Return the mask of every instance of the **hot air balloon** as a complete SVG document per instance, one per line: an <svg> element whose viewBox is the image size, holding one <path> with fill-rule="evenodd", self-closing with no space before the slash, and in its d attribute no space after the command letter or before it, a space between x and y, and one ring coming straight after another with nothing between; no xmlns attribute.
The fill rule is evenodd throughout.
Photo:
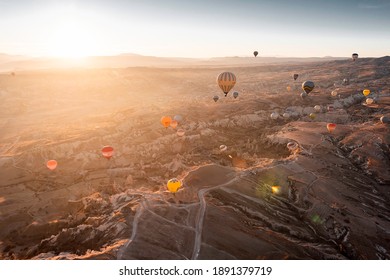
<svg viewBox="0 0 390 280"><path fill-rule="evenodd" d="M319 105L315 105L314 108L315 112L319 113L321 110L321 106Z"/></svg>
<svg viewBox="0 0 390 280"><path fill-rule="evenodd" d="M282 117L286 119L290 118L290 114L286 112L285 113L284 112L282 116L284 116Z"/></svg>
<svg viewBox="0 0 390 280"><path fill-rule="evenodd" d="M294 81L295 79L296 81L299 75L297 74L293 74Z"/></svg>
<svg viewBox="0 0 390 280"><path fill-rule="evenodd" d="M333 112L334 110L334 106L333 105L329 105L327 108L328 112Z"/></svg>
<svg viewBox="0 0 390 280"><path fill-rule="evenodd" d="M181 115L175 115L173 119L177 121L178 123L182 122L183 118Z"/></svg>
<svg viewBox="0 0 390 280"><path fill-rule="evenodd" d="M373 100L375 99L369 98L366 99L366 104L370 105L371 104L375 101Z"/></svg>
<svg viewBox="0 0 390 280"><path fill-rule="evenodd" d="M280 192L280 186L272 186L271 189L272 193L277 194Z"/></svg>
<svg viewBox="0 0 390 280"><path fill-rule="evenodd" d="M382 116L380 119L381 123L386 124L390 124L390 118L386 116Z"/></svg>
<svg viewBox="0 0 390 280"><path fill-rule="evenodd" d="M357 53L353 53L352 56L353 61L354 61L358 58L358 54Z"/></svg>
<svg viewBox="0 0 390 280"><path fill-rule="evenodd" d="M349 79L345 78L343 79L343 83L341 84L345 85L349 85Z"/></svg>
<svg viewBox="0 0 390 280"><path fill-rule="evenodd" d="M176 128L178 124L179 123L175 120L172 120L170 124L170 125L172 128Z"/></svg>
<svg viewBox="0 0 390 280"><path fill-rule="evenodd" d="M309 95L305 92L302 92L300 95L302 99L304 99Z"/></svg>
<svg viewBox="0 0 390 280"><path fill-rule="evenodd" d="M49 160L46 165L48 169L49 169L53 171L55 168L56 170L57 165L57 161L55 160Z"/></svg>
<svg viewBox="0 0 390 280"><path fill-rule="evenodd" d="M236 99L238 97L239 93L238 92L234 92L233 95L234 98Z"/></svg>
<svg viewBox="0 0 390 280"><path fill-rule="evenodd" d="M309 116L313 121L316 117L316 114L312 113L310 113Z"/></svg>
<svg viewBox="0 0 390 280"><path fill-rule="evenodd" d="M338 94L338 89L335 90L334 89L331 93L331 96L334 97L336 97Z"/></svg>
<svg viewBox="0 0 390 280"><path fill-rule="evenodd" d="M221 152L223 152L227 150L227 146L225 145L220 145L220 147L219 148Z"/></svg>
<svg viewBox="0 0 390 280"><path fill-rule="evenodd" d="M366 96L368 96L370 94L370 90L368 89L364 89L363 91L363 95Z"/></svg>
<svg viewBox="0 0 390 280"><path fill-rule="evenodd" d="M330 133L331 133L335 130L336 126L337 125L333 123L329 123L327 124L327 128L329 132Z"/></svg>
<svg viewBox="0 0 390 280"><path fill-rule="evenodd" d="M161 119L161 124L166 128L168 128L170 125L172 120L171 117L167 116L163 116Z"/></svg>
<svg viewBox="0 0 390 280"><path fill-rule="evenodd" d="M213 99L216 103L219 99L219 96L215 95L213 98Z"/></svg>
<svg viewBox="0 0 390 280"><path fill-rule="evenodd" d="M286 88L288 92L291 90L291 86L287 86Z"/></svg>
<svg viewBox="0 0 390 280"><path fill-rule="evenodd" d="M185 134L185 130L183 129L178 129L177 131L177 135L180 137L184 136Z"/></svg>
<svg viewBox="0 0 390 280"><path fill-rule="evenodd" d="M234 86L236 82L236 78L234 74L230 72L222 72L224 73L220 73L217 78L217 83L220 88L221 88L225 95L225 97L226 97L228 93Z"/></svg>
<svg viewBox="0 0 390 280"><path fill-rule="evenodd" d="M258 51L254 51L254 53L253 53L256 58L258 54Z"/></svg>
<svg viewBox="0 0 390 280"><path fill-rule="evenodd" d="M276 112L274 112L270 115L271 119L275 120L279 118L279 114Z"/></svg>
<svg viewBox="0 0 390 280"><path fill-rule="evenodd" d="M293 141L292 142L288 142L287 147L290 151L295 151L298 147L298 143Z"/></svg>
<svg viewBox="0 0 390 280"><path fill-rule="evenodd" d="M181 186L181 182L177 179L175 178L170 179L167 183L167 189L172 193L176 193Z"/></svg>
<svg viewBox="0 0 390 280"><path fill-rule="evenodd" d="M113 147L109 146L104 146L102 149L102 154L105 158L110 159L113 155L114 150Z"/></svg>
<svg viewBox="0 0 390 280"><path fill-rule="evenodd" d="M308 94L313 90L315 86L314 83L315 82L310 81L306 81L302 83L302 89Z"/></svg>

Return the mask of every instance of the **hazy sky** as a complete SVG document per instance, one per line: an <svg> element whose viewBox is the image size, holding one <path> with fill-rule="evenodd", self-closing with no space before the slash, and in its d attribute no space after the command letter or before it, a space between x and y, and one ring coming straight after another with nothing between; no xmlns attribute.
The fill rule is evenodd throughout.
<svg viewBox="0 0 390 280"><path fill-rule="evenodd" d="M390 55L390 0L284 0L155 0L29 0L0 0L0 53L32 55L36 56L53 55L110 55L122 53L134 53L145 55L187 57L250 56L254 50L259 50L259 56L295 56L299 57L318 56L348 56L357 51L361 57Z"/></svg>

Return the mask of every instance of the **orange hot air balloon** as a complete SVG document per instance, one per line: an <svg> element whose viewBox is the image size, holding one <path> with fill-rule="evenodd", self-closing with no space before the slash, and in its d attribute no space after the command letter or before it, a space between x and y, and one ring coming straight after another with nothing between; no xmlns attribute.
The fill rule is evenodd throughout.
<svg viewBox="0 0 390 280"><path fill-rule="evenodd" d="M172 128L176 128L178 126L178 122L176 120L172 120L170 124L170 125Z"/></svg>
<svg viewBox="0 0 390 280"><path fill-rule="evenodd" d="M337 125L333 123L329 123L327 124L327 128L329 132L330 133L331 133L335 130L336 126Z"/></svg>
<svg viewBox="0 0 390 280"><path fill-rule="evenodd" d="M172 121L171 117L167 116L163 116L161 119L161 124L166 128L168 128L170 125Z"/></svg>
<svg viewBox="0 0 390 280"><path fill-rule="evenodd" d="M102 149L102 154L105 158L110 159L113 155L114 150L113 147L109 146L104 146Z"/></svg>
<svg viewBox="0 0 390 280"><path fill-rule="evenodd" d="M363 95L366 96L368 96L370 94L370 90L368 89L364 89L363 91Z"/></svg>
<svg viewBox="0 0 390 280"><path fill-rule="evenodd" d="M46 165L48 169L52 170L52 172L55 168L56 170L57 165L58 165L56 160L49 160Z"/></svg>

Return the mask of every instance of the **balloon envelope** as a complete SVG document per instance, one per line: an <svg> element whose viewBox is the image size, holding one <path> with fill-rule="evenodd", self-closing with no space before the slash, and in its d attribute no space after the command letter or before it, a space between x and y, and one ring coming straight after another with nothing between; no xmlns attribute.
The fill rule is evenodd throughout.
<svg viewBox="0 0 390 280"><path fill-rule="evenodd" d="M298 147L298 143L297 143L293 141L292 142L288 142L287 147L290 151L293 151L297 149Z"/></svg>
<svg viewBox="0 0 390 280"><path fill-rule="evenodd" d="M299 75L298 74L294 74L293 76L294 80L298 80L297 79Z"/></svg>
<svg viewBox="0 0 390 280"><path fill-rule="evenodd" d="M213 98L213 99L216 103L219 99L219 96L215 95Z"/></svg>
<svg viewBox="0 0 390 280"><path fill-rule="evenodd" d="M334 111L334 106L333 105L329 105L327 108L328 112L330 112Z"/></svg>
<svg viewBox="0 0 390 280"><path fill-rule="evenodd" d="M52 170L56 169L57 165L57 161L55 160L49 160L46 165L48 169Z"/></svg>
<svg viewBox="0 0 390 280"><path fill-rule="evenodd" d="M220 147L219 148L221 152L226 151L227 150L227 146L225 145L220 145Z"/></svg>
<svg viewBox="0 0 390 280"><path fill-rule="evenodd" d="M302 83L302 89L308 94L313 90L315 85L314 86L314 82L310 81L306 81Z"/></svg>
<svg viewBox="0 0 390 280"><path fill-rule="evenodd" d="M363 91L363 95L366 96L368 96L370 94L370 90L368 89L364 89Z"/></svg>
<svg viewBox="0 0 390 280"><path fill-rule="evenodd" d="M254 51L254 53L253 53L256 58L258 54L258 51Z"/></svg>
<svg viewBox="0 0 390 280"><path fill-rule="evenodd" d="M354 61L358 58L358 54L357 53L353 53L352 56L353 61Z"/></svg>
<svg viewBox="0 0 390 280"><path fill-rule="evenodd" d="M335 130L336 126L337 125L333 123L329 123L327 124L327 128L329 132L330 133L331 133Z"/></svg>
<svg viewBox="0 0 390 280"><path fill-rule="evenodd" d="M371 104L375 101L371 98L367 98L366 100L366 104L370 105Z"/></svg>
<svg viewBox="0 0 390 280"><path fill-rule="evenodd" d="M113 155L113 151L114 151L113 147L109 146L104 146L102 149L102 154L105 158L110 159Z"/></svg>
<svg viewBox="0 0 390 280"><path fill-rule="evenodd" d="M161 124L166 128L168 128L170 125L172 120L171 117L167 116L163 116L161 119Z"/></svg>
<svg viewBox="0 0 390 280"><path fill-rule="evenodd" d="M314 108L315 112L319 113L321 110L321 106L319 105L315 105Z"/></svg>
<svg viewBox="0 0 390 280"><path fill-rule="evenodd" d="M390 117L384 116L383 115L380 119L381 123L385 124L389 124L390 122Z"/></svg>
<svg viewBox="0 0 390 280"><path fill-rule="evenodd" d="M185 134L185 130L181 129L178 129L177 131L177 135L180 137L184 136Z"/></svg>
<svg viewBox="0 0 390 280"><path fill-rule="evenodd" d="M229 72L223 72L219 74L217 78L217 83L218 85L222 90L225 94L226 97L228 93L232 88L233 88L236 82L236 77L233 73Z"/></svg>
<svg viewBox="0 0 390 280"><path fill-rule="evenodd" d="M312 113L310 113L309 116L313 121L316 117L316 114Z"/></svg>
<svg viewBox="0 0 390 280"><path fill-rule="evenodd" d="M309 95L305 92L302 92L300 95L302 99L304 99Z"/></svg>
<svg viewBox="0 0 390 280"><path fill-rule="evenodd" d="M278 119L279 115L277 112L274 112L270 115L271 119L275 120Z"/></svg>
<svg viewBox="0 0 390 280"><path fill-rule="evenodd" d="M289 91L291 90L291 86L287 86L286 88L288 92Z"/></svg>
<svg viewBox="0 0 390 280"><path fill-rule="evenodd" d="M236 99L238 97L239 93L238 92L234 92L233 95L234 98Z"/></svg>
<svg viewBox="0 0 390 280"><path fill-rule="evenodd" d="M170 124L170 125L172 128L176 128L178 124L179 123L175 120L172 120Z"/></svg>
<svg viewBox="0 0 390 280"><path fill-rule="evenodd" d="M175 115L173 119L177 121L178 123L182 122L183 118L181 115Z"/></svg>
<svg viewBox="0 0 390 280"><path fill-rule="evenodd" d="M181 182L177 179L175 178L170 179L167 183L167 189L172 193L176 193L181 186Z"/></svg>

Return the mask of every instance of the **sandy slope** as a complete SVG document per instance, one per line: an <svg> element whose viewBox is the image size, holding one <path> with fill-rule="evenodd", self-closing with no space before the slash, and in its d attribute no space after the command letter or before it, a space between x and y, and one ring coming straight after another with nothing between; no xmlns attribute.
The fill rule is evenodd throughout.
<svg viewBox="0 0 390 280"><path fill-rule="evenodd" d="M4 259L243 259L390 259L390 191L389 126L379 122L380 115L389 114L390 102L389 57L377 59L360 59L356 62L340 61L225 68L141 68L20 72L16 76L0 75L0 95L3 101L0 105L0 255ZM239 98L223 97L215 83L215 76L222 70L231 70L238 76L238 83L234 89L240 92ZM164 129L159 122L161 115L183 115L184 121L178 126L186 130L186 137L178 137L174 128ZM183 180L184 186L175 196L165 191L165 182L174 176ZM306 79L312 79L318 87L304 101L299 96L301 82ZM101 146L108 144L115 147L115 155L109 162L100 155ZM361 90L368 86L378 102L365 106ZM273 121L268 116L273 112L285 113L290 112L291 118ZM301 149L291 154L285 146L290 140L298 141ZM45 162L52 157L60 163L53 173L45 167ZM318 103L323 109L313 121L308 117ZM329 134L326 129L327 122L338 123L334 134ZM346 77L350 78L350 85L342 86L341 81ZM336 110L330 114L325 108L332 103ZM228 145L228 150L221 153L218 148L222 144ZM339 96L331 97L330 92L338 87ZM272 193L272 185L280 186L279 193ZM222 98L216 103L211 99L216 93ZM301 74L295 83L291 75L296 72ZM293 88L291 92L286 91L287 84Z"/></svg>

